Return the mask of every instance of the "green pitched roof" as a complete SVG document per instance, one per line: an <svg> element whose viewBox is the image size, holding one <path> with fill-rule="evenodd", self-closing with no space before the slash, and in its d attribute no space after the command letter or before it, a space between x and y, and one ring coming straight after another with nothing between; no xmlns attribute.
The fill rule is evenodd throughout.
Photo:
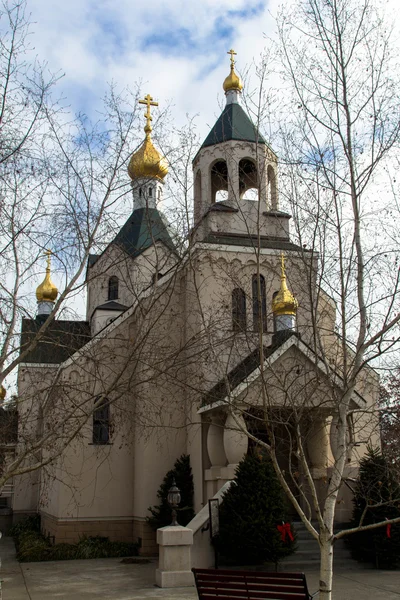
<svg viewBox="0 0 400 600"><path fill-rule="evenodd" d="M137 256L156 242L161 241L172 251L176 252L176 248L159 211L155 208L141 208L134 211L119 232L112 243L116 244L123 248L129 255L133 257Z"/></svg>
<svg viewBox="0 0 400 600"><path fill-rule="evenodd" d="M267 144L263 137L259 132L246 113L240 105L236 103L231 103L226 105L220 116L214 125L201 147L205 147L231 140L239 140L252 142L256 143Z"/></svg>

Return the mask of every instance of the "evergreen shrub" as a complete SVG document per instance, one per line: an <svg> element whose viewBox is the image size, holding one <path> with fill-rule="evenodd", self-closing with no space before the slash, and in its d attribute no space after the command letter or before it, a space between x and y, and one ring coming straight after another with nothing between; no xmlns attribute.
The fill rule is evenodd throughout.
<svg viewBox="0 0 400 600"><path fill-rule="evenodd" d="M355 489L353 516L351 526L357 527L364 512L367 507L362 525L366 525L400 517L400 487L387 460L378 449L369 448L367 454L360 462L359 473ZM393 524L390 528L390 538L387 534L387 529L385 525L376 529L358 532L349 536L348 541L353 557L359 560L371 562L378 568L395 568L400 566L400 524Z"/></svg>
<svg viewBox="0 0 400 600"><path fill-rule="evenodd" d="M288 521L288 506L285 494L276 476L272 463L268 458L248 455L238 465L234 479L228 491L224 494L220 510L220 534L216 545L222 556L232 560L237 564L257 564L265 562L272 562L276 564L282 559L295 551L295 542L287 539L284 543L276 526Z"/></svg>
<svg viewBox="0 0 400 600"><path fill-rule="evenodd" d="M171 524L172 519L171 512L171 508L167 500L168 492L172 485L174 478L181 495L181 501L177 509L177 520L180 525L185 526L191 521L194 516L193 502L194 490L192 471L190 464L190 455L182 455L175 463L173 469L167 472L161 485L157 493L160 503L148 509L152 516L147 519L148 522L154 530Z"/></svg>
<svg viewBox="0 0 400 600"><path fill-rule="evenodd" d="M43 536L37 526L38 520L29 518L15 525L11 531L15 541L17 552L17 559L21 562L36 562L43 561L120 557L136 556L138 552L137 544L121 542L111 542L107 537L95 536L83 536L77 544L60 543L52 546L49 539Z"/></svg>

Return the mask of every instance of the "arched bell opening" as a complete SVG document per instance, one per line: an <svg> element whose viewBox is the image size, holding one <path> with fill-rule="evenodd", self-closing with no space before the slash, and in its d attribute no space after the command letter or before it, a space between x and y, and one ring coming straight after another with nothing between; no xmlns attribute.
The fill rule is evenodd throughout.
<svg viewBox="0 0 400 600"><path fill-rule="evenodd" d="M253 200L258 201L259 197L258 176L256 164L251 160L246 158L239 161L239 191L240 199Z"/></svg>
<svg viewBox="0 0 400 600"><path fill-rule="evenodd" d="M227 200L228 194L228 170L226 161L222 160L219 160L212 166L211 171L211 199L212 203L219 202L217 201Z"/></svg>
<svg viewBox="0 0 400 600"><path fill-rule="evenodd" d="M278 207L277 189L276 184L276 176L275 169L270 165L268 165L267 172L267 200L268 206L275 211Z"/></svg>
<svg viewBox="0 0 400 600"><path fill-rule="evenodd" d="M228 191L226 190L218 190L216 193L214 202L215 201L216 203L221 202L227 202L228 200Z"/></svg>

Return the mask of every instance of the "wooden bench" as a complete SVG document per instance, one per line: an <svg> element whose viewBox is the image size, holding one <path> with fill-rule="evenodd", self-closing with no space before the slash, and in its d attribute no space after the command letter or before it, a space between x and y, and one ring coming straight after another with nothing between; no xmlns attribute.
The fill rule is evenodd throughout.
<svg viewBox="0 0 400 600"><path fill-rule="evenodd" d="M278 600L311 600L312 596L309 594L304 573L296 573L284 572L280 573L270 572L246 571L211 569L202 569L192 568L194 574L199 600L213 600L217 599L232 600L261 600L265 599Z"/></svg>

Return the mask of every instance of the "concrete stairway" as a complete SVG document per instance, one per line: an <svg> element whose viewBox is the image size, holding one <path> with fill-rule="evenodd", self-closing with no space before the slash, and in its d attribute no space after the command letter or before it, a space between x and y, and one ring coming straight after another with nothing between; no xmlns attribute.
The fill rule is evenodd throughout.
<svg viewBox="0 0 400 600"><path fill-rule="evenodd" d="M293 525L297 535L297 551L293 554L282 561L279 566L280 570L289 571L298 571L319 570L320 556L318 543L311 535L302 522L294 522ZM334 550L334 567L342 569L351 567L358 563L351 558L350 552L345 544L344 540L340 540L335 543Z"/></svg>

